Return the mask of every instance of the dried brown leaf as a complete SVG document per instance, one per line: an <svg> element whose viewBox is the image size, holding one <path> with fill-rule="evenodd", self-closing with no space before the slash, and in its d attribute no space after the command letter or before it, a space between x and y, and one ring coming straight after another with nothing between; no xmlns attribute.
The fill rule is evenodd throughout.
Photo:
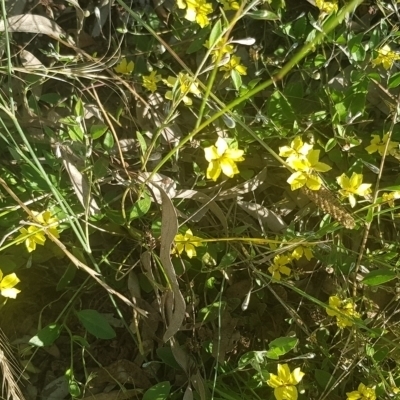
<svg viewBox="0 0 400 400"><path fill-rule="evenodd" d="M43 16L34 14L24 14L22 15L17 15L7 18L7 23L3 20L0 21L0 32L4 32L6 28L10 32L20 32L42 34L46 35L54 39L58 40L62 39L66 39L69 44L74 45L73 39L69 38L67 40L67 34L58 24L51 20Z"/></svg>
<svg viewBox="0 0 400 400"><path fill-rule="evenodd" d="M162 187L155 185L160 192L162 200L162 212L161 235L160 259L170 286L173 296L173 307L171 307L171 315L167 323L168 328L164 334L163 339L166 343L180 328L184 319L186 306L183 296L180 291L178 282L174 268L171 259L171 247L178 230L178 223L176 211L171 200Z"/></svg>

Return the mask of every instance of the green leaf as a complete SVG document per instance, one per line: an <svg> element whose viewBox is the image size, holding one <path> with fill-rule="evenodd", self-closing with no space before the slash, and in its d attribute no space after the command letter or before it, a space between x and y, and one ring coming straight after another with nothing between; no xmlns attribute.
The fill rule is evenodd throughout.
<svg viewBox="0 0 400 400"><path fill-rule="evenodd" d="M267 352L265 351L250 351L241 356L238 363L238 369L242 369L248 365L248 364L252 365L252 367L258 371L262 370L261 369L260 365L264 363Z"/></svg>
<svg viewBox="0 0 400 400"><path fill-rule="evenodd" d="M61 99L61 97L59 94L55 93L48 93L40 96L40 101L42 101L52 105L56 105Z"/></svg>
<svg viewBox="0 0 400 400"><path fill-rule="evenodd" d="M390 281L396 278L397 274L393 271L391 270L386 270L380 269L382 270L376 270L371 272L366 275L362 281L362 283L363 283L369 286L377 286Z"/></svg>
<svg viewBox="0 0 400 400"><path fill-rule="evenodd" d="M328 152L332 150L337 144L337 140L334 138L330 138L332 139L329 139L325 146L325 152Z"/></svg>
<svg viewBox="0 0 400 400"><path fill-rule="evenodd" d="M400 72L397 72L390 76L390 77L388 80L388 88L390 89L398 87L400 84Z"/></svg>
<svg viewBox="0 0 400 400"><path fill-rule="evenodd" d="M68 382L70 396L71 394L72 398L75 398L80 397L81 393L81 391L78 382L74 379L70 379Z"/></svg>
<svg viewBox="0 0 400 400"><path fill-rule="evenodd" d="M366 53L365 49L362 44L362 40L364 36L364 33L357 34L348 41L348 45L350 52L351 58L355 61L362 61L365 59Z"/></svg>
<svg viewBox="0 0 400 400"><path fill-rule="evenodd" d="M88 309L86 310L82 310L77 313L78 318L87 331L93 335L97 338L102 339L110 339L115 338L116 334L114 330L104 316L95 310Z"/></svg>
<svg viewBox="0 0 400 400"><path fill-rule="evenodd" d="M61 291L63 290L69 285L76 275L77 269L75 265L69 264L63 275L59 281L56 288L56 291Z"/></svg>
<svg viewBox="0 0 400 400"><path fill-rule="evenodd" d="M242 84L242 79L240 74L234 69L230 71L230 73L234 86L236 90L239 90Z"/></svg>
<svg viewBox="0 0 400 400"><path fill-rule="evenodd" d="M114 144L114 138L111 132L109 131L108 130L104 137L103 142L104 147L108 150L110 150L113 148Z"/></svg>
<svg viewBox="0 0 400 400"><path fill-rule="evenodd" d="M61 330L61 326L57 324L53 323L48 325L42 329L34 336L29 340L29 343L35 346L40 347L49 346L53 344L55 340L59 337Z"/></svg>
<svg viewBox="0 0 400 400"><path fill-rule="evenodd" d="M162 361L162 362L166 364L166 365L175 369L181 369L181 367L177 362L174 356L170 347L161 347L156 350L157 357L158 356Z"/></svg>
<svg viewBox="0 0 400 400"><path fill-rule="evenodd" d="M315 379L319 386L324 389L330 388L335 382L335 380L330 378L332 378L332 375L328 372L323 370L317 369L316 369L314 373Z"/></svg>
<svg viewBox="0 0 400 400"><path fill-rule="evenodd" d="M287 353L293 349L298 343L298 339L297 338L289 337L281 337L274 340L269 343L269 349L267 352L267 357L273 359L279 359L279 356L281 356Z"/></svg>
<svg viewBox="0 0 400 400"><path fill-rule="evenodd" d="M109 160L105 158L101 157L102 158L97 159L93 165L93 172L96 179L100 179L106 176L108 172Z"/></svg>
<svg viewBox="0 0 400 400"><path fill-rule="evenodd" d="M90 345L88 341L84 338L82 336L76 335L72 335L71 339L72 341L77 343L81 346L85 348L86 347L87 349Z"/></svg>
<svg viewBox="0 0 400 400"><path fill-rule="evenodd" d="M145 154L147 150L147 144L143 135L138 131L136 133L138 142L141 150L141 154Z"/></svg>
<svg viewBox="0 0 400 400"><path fill-rule="evenodd" d="M245 15L248 17L258 20L269 20L273 21L275 20L279 20L279 19L278 15L270 11L266 10L258 10L256 11L249 12Z"/></svg>
<svg viewBox="0 0 400 400"><path fill-rule="evenodd" d="M75 125L68 126L67 130L71 140L76 141L83 141L84 135L84 133L79 124L75 124Z"/></svg>
<svg viewBox="0 0 400 400"><path fill-rule="evenodd" d="M98 125L92 125L90 128L90 134L93 140L97 139L104 135L108 129L109 128L105 125L102 124Z"/></svg>
<svg viewBox="0 0 400 400"><path fill-rule="evenodd" d="M204 323L212 321L218 318L218 317L225 309L227 305L228 304L224 301L220 301L222 302L217 301L201 309L198 313L198 320Z"/></svg>
<svg viewBox="0 0 400 400"><path fill-rule="evenodd" d="M203 45L207 38L210 32L210 27L206 27L202 29L196 37L192 39L191 43L186 51L186 54L191 54L196 52L204 48Z"/></svg>
<svg viewBox="0 0 400 400"><path fill-rule="evenodd" d="M221 35L222 31L222 24L220 18L215 24L212 29L210 34L209 43L209 47L211 47L216 43L218 39Z"/></svg>
<svg viewBox="0 0 400 400"><path fill-rule="evenodd" d="M228 252L227 252L222 258L218 266L218 268L223 269L227 267L231 267L232 265L235 261L237 257L237 252L233 250Z"/></svg>
<svg viewBox="0 0 400 400"><path fill-rule="evenodd" d="M142 399L145 400L166 400L168 397L170 392L171 386L169 382L168 381L164 381L157 384L147 390L144 394Z"/></svg>
<svg viewBox="0 0 400 400"><path fill-rule="evenodd" d="M84 117L84 108L83 103L81 99L78 99L78 100L75 106L74 112L75 116L80 117Z"/></svg>
<svg viewBox="0 0 400 400"><path fill-rule="evenodd" d="M146 194L145 193L144 198L138 200L132 207L129 214L129 220L131 221L135 219L140 218L147 214L147 213L150 209L151 205L151 201L150 197Z"/></svg>

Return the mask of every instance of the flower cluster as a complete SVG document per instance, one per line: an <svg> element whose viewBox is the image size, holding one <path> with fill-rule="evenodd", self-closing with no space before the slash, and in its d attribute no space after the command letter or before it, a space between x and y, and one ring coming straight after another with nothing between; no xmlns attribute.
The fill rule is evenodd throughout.
<svg viewBox="0 0 400 400"><path fill-rule="evenodd" d="M213 47L211 53L213 63L216 63L218 61L224 60L224 64L219 68L220 71L225 72L224 79L226 79L234 74L243 75L247 75L247 67L241 64L241 58L235 55L233 55L234 51L234 45L227 43L225 38L221 38ZM210 41L205 41L204 46L208 49L210 49Z"/></svg>
<svg viewBox="0 0 400 400"><path fill-rule="evenodd" d="M162 80L161 75L157 75L157 71L153 70L150 74L146 76L142 76L143 84L142 82L143 87L152 92L153 94L157 89L157 83L161 81Z"/></svg>
<svg viewBox="0 0 400 400"><path fill-rule="evenodd" d="M180 93L183 97L182 99L185 105L189 106L192 105L192 99L186 94L191 93L197 96L201 95L197 84L193 80L189 75L184 73L180 72L177 77L169 76L167 80L163 80L166 85L172 88L174 88L176 84ZM173 100L173 91L166 91L165 97L170 100Z"/></svg>
<svg viewBox="0 0 400 400"><path fill-rule="evenodd" d="M271 373L267 384L274 389L274 395L277 400L297 400L298 396L298 392L296 387L300 382L305 375L300 368L296 368L291 372L288 364L278 364L277 369L277 375Z"/></svg>
<svg viewBox="0 0 400 400"><path fill-rule="evenodd" d="M312 190L319 190L323 182L317 172L327 172L332 168L328 165L319 161L320 151L318 150L313 150L313 146L303 142L300 136L297 136L292 142L290 146L284 146L279 148L279 155L282 157L287 158L286 162L294 171L287 181L291 185L291 189L295 190L305 186Z"/></svg>
<svg viewBox="0 0 400 400"><path fill-rule="evenodd" d="M329 299L329 308L326 308L326 311L329 316L336 317L337 325L341 330L347 326L353 326L353 318L360 318L360 314L355 311L355 306L351 299L342 300L337 296L331 296Z"/></svg>
<svg viewBox="0 0 400 400"><path fill-rule="evenodd" d="M400 191L393 191L391 192L386 192L382 194L382 201L383 203L387 203L390 207L394 207L394 200L400 199Z"/></svg>
<svg viewBox="0 0 400 400"><path fill-rule="evenodd" d="M220 0L218 1L222 4L223 8L224 11L228 11L232 10L235 11L239 9L240 7L240 2L239 2L236 0Z"/></svg>
<svg viewBox="0 0 400 400"><path fill-rule="evenodd" d="M216 181L222 172L225 175L230 178L239 173L236 163L244 160L243 155L244 151L238 149L230 148L226 140L220 137L219 137L216 143L210 147L204 148L205 156L206 159L209 163L207 170L207 178Z"/></svg>
<svg viewBox="0 0 400 400"><path fill-rule="evenodd" d="M114 66L114 71L119 74L126 75L131 75L134 69L134 62L132 61L128 62L126 58L123 58L119 64L115 67Z"/></svg>
<svg viewBox="0 0 400 400"><path fill-rule="evenodd" d="M175 253L178 255L182 254L185 251L188 257L192 258L196 256L196 247L202 246L202 239L199 237L193 235L191 229L187 229L184 235L181 234L177 234L174 239L175 243L175 247L172 251L173 255Z"/></svg>
<svg viewBox="0 0 400 400"><path fill-rule="evenodd" d="M326 172L330 170L330 166L319 161L320 150L314 150L312 145L307 143L303 143L302 138L298 136L292 141L290 146L284 146L279 148L279 155L287 159L286 162L294 171L287 181L291 185L291 189L295 190L305 186L309 189L316 191L320 189L322 184L322 180L318 174L320 172ZM341 188L339 192L342 198L348 198L351 206L354 207L356 203L355 195L360 196L367 196L371 191L371 184L362 183L363 178L362 174L353 173L350 179L345 173L335 179ZM374 151L379 151L381 148L380 140L378 136L378 142L374 144ZM386 140L383 137L382 141Z"/></svg>
<svg viewBox="0 0 400 400"><path fill-rule="evenodd" d="M339 192L342 197L348 197L351 207L354 207L356 204L356 200L355 195L362 196L367 196L371 191L371 184L362 183L363 178L363 174L358 174L353 172L352 176L350 178L345 174L340 175L342 176L337 177L337 182L341 188Z"/></svg>
<svg viewBox="0 0 400 400"><path fill-rule="evenodd" d="M331 1L319 0L315 0L315 4L321 12L328 14L335 12L338 10L338 1L336 0Z"/></svg>
<svg viewBox="0 0 400 400"><path fill-rule="evenodd" d="M225 80L235 72L240 75L247 75L247 67L246 67L239 62L241 62L241 58L234 55L229 59L227 63L220 67L220 71L225 71L224 78Z"/></svg>
<svg viewBox="0 0 400 400"><path fill-rule="evenodd" d="M368 146L364 149L370 154L377 152L382 156L383 156L387 145L387 152L391 155L395 154L398 149L399 145L399 142L397 142L389 140L389 135L388 133L383 135L382 139L381 140L380 135L372 135L372 139L369 146Z"/></svg>
<svg viewBox="0 0 400 400"><path fill-rule="evenodd" d="M345 394L348 396L346 400L376 400L375 388L368 387L366 386L362 383L360 383L357 391L353 391Z"/></svg>
<svg viewBox="0 0 400 400"><path fill-rule="evenodd" d="M292 257L288 255L283 255L279 254L274 257L273 262L268 269L268 271L272 276L273 278L277 280L281 280L282 274L288 276L290 276L291 272L291 268L287 267L292 261Z"/></svg>
<svg viewBox="0 0 400 400"><path fill-rule="evenodd" d="M283 254L279 254L275 256L271 265L269 266L268 271L272 276L275 279L279 281L282 277L282 275L290 276L291 272L291 268L289 266L293 260L298 260L303 257L304 257L309 261L314 257L312 249L308 245L304 244L298 244L291 253L289 252ZM271 243L270 247L272 251L277 249L277 247L275 244ZM286 243L290 244L291 242Z"/></svg>
<svg viewBox="0 0 400 400"><path fill-rule="evenodd" d="M211 3L208 3L204 0L177 0L178 8L182 9L186 9L185 19L186 19L192 22L197 22L202 29L210 24L210 22L208 15L213 12L213 8Z"/></svg>
<svg viewBox="0 0 400 400"><path fill-rule="evenodd" d="M4 276L2 271L0 269L0 294L4 297L11 298L15 299L18 293L21 291L15 288L14 288L20 281L16 275L15 273L14 273Z"/></svg>
<svg viewBox="0 0 400 400"><path fill-rule="evenodd" d="M17 244L24 242L29 253L36 249L36 245L44 245L46 239L45 232L49 233L55 237L59 239L59 233L57 227L58 223L58 219L52 215L51 211L46 211L41 213L33 212L35 218L35 222L37 222L42 226L32 225L27 228L23 228L19 229L20 235L16 238Z"/></svg>
<svg viewBox="0 0 400 400"><path fill-rule="evenodd" d="M377 56L373 61L372 59L372 63L374 67L380 65L381 63L385 70L389 70L393 65L395 61L400 60L400 54L393 51L391 49L389 45L385 45L381 48L377 50L378 54Z"/></svg>

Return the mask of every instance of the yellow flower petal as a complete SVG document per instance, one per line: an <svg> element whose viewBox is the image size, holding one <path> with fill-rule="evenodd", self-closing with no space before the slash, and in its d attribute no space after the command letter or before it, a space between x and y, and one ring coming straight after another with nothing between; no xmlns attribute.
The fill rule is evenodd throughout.
<svg viewBox="0 0 400 400"><path fill-rule="evenodd" d="M220 164L218 161L211 161L207 169L207 178L216 181L220 175L222 171Z"/></svg>
<svg viewBox="0 0 400 400"><path fill-rule="evenodd" d="M277 400L297 400L298 396L298 392L296 387L294 386L283 386L275 389L274 390L274 394Z"/></svg>

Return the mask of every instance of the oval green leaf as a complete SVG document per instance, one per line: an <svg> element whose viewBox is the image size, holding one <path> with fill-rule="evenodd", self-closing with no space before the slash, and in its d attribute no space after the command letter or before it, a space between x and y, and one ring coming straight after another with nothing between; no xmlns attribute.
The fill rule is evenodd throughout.
<svg viewBox="0 0 400 400"><path fill-rule="evenodd" d="M171 386L169 382L168 381L164 381L157 384L147 390L143 396L143 400L166 400L168 397L170 392Z"/></svg>
<svg viewBox="0 0 400 400"><path fill-rule="evenodd" d="M363 283L369 286L377 286L390 281L396 278L397 274L393 271L389 270L385 270L381 269L382 270L376 270L371 272L366 275L362 281L362 283Z"/></svg>
<svg viewBox="0 0 400 400"><path fill-rule="evenodd" d="M102 339L110 339L115 338L116 334L114 330L104 316L95 310L82 310L77 313L78 318L87 331L93 335L97 338Z"/></svg>
<svg viewBox="0 0 400 400"><path fill-rule="evenodd" d="M57 324L53 323L48 325L42 329L38 331L38 333L29 340L29 343L35 346L40 347L49 346L53 344L55 340L59 337L61 330L61 326Z"/></svg>

